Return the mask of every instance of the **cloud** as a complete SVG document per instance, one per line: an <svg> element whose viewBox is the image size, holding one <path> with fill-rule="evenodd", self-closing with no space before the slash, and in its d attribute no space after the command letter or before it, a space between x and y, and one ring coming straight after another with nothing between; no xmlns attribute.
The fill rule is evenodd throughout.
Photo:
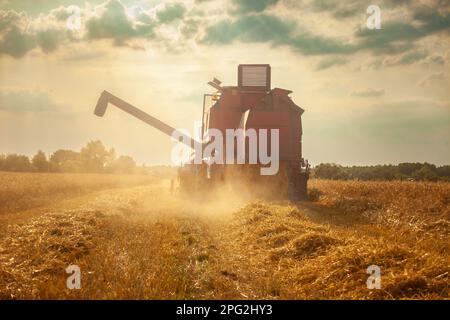
<svg viewBox="0 0 450 320"><path fill-rule="evenodd" d="M413 51L403 55L398 59L397 64L406 65L414 63L423 59L428 56L428 53L423 51Z"/></svg>
<svg viewBox="0 0 450 320"><path fill-rule="evenodd" d="M408 6L414 1L412 0L384 0L373 3L363 0L348 0L344 1L340 0L313 0L306 6L312 9L312 11L317 12L328 12L333 17L337 19L349 19L355 17L359 15L365 15L367 7L372 4L379 5L381 9L385 9L385 10Z"/></svg>
<svg viewBox="0 0 450 320"><path fill-rule="evenodd" d="M63 59L64 61L68 61L72 62L77 61L84 61L98 59L105 57L107 54L106 52L102 51L88 50L90 51L73 51L65 55Z"/></svg>
<svg viewBox="0 0 450 320"><path fill-rule="evenodd" d="M352 92L351 94L352 96L361 97L380 97L384 95L385 94L385 90L384 89L380 89L368 88L368 89L357 91Z"/></svg>
<svg viewBox="0 0 450 320"><path fill-rule="evenodd" d="M27 17L24 13L17 13L13 11L0 11L0 53L7 54L17 58L23 57L29 50L33 49L36 45L34 37L26 33L26 29L28 24Z"/></svg>
<svg viewBox="0 0 450 320"><path fill-rule="evenodd" d="M194 38L198 31L202 23L200 19L196 18L188 18L184 20L180 30L182 34L185 38Z"/></svg>
<svg viewBox="0 0 450 320"><path fill-rule="evenodd" d="M343 65L348 63L348 60L340 57L334 57L326 59L323 60L317 65L316 70L322 70L327 69L334 66Z"/></svg>
<svg viewBox="0 0 450 320"><path fill-rule="evenodd" d="M448 12L444 14L439 13L436 9L428 7L424 7L419 9L414 12L414 20L418 21L422 23L419 30L425 34L428 34L444 30L450 31L450 13Z"/></svg>
<svg viewBox="0 0 450 320"><path fill-rule="evenodd" d="M420 8L412 12L412 19L382 21L382 30L371 30L364 27L355 31L351 40L346 40L315 34L287 18L282 19L278 16L262 13L241 15L233 19L224 19L206 28L206 35L203 40L207 43L214 44L229 44L235 41L248 42L267 42L274 46L281 45L289 46L295 51L307 55L340 54L352 54L362 51L368 51L376 55L396 55L410 51L416 47L416 41L438 32L448 30L450 26L450 13L440 13L434 10ZM313 11L328 11L338 20L366 13L367 2L356 0L345 2L334 0L314 0L309 4ZM416 52L405 55L397 64L407 64L424 57L419 57L420 53ZM404 0L397 3L390 1L385 1L388 7L393 8L406 5L411 1ZM265 6L261 4L260 11L264 10Z"/></svg>
<svg viewBox="0 0 450 320"><path fill-rule="evenodd" d="M112 39L116 41L116 43L120 44L127 40L137 37L149 37L153 35L154 24L150 21L148 16L142 15L138 16L135 21L126 14L125 8L121 2L117 0L109 0L96 9L101 12L98 16L94 16L86 22L87 34L87 39Z"/></svg>
<svg viewBox="0 0 450 320"><path fill-rule="evenodd" d="M395 57L385 59L383 63L384 66L388 66L409 65L419 63L422 65L443 65L447 62L445 56L437 54L430 54L424 50L414 50Z"/></svg>
<svg viewBox="0 0 450 320"><path fill-rule="evenodd" d="M263 11L270 6L275 5L280 0L244 0L246 1L238 0L233 0L233 3L237 6L236 13L239 13L261 12Z"/></svg>
<svg viewBox="0 0 450 320"><path fill-rule="evenodd" d="M397 56L385 59L386 60L382 63L386 66L407 65L413 64L423 60L424 59L428 57L428 52L420 50L414 50Z"/></svg>
<svg viewBox="0 0 450 320"><path fill-rule="evenodd" d="M206 43L215 44L229 44L236 40L244 42L271 42L274 44L282 44L287 42L290 38L296 26L294 22L283 20L275 16L262 14L240 17L235 21L227 20L223 20L214 25L211 26L206 29L206 37L202 40Z"/></svg>
<svg viewBox="0 0 450 320"><path fill-rule="evenodd" d="M0 55L8 55L19 59L35 48L40 48L45 54L55 51L63 44L84 41L86 42L105 39L110 39L114 45L127 46L131 48L143 48L142 44L138 45L133 41L138 39L149 40L168 41L159 27L177 20L182 21L187 11L186 5L181 2L166 2L162 5L157 5L147 10L139 6L127 7L119 0L107 0L96 6L86 4L84 8L80 8L82 26L79 30L70 30L67 26L67 20L73 13L69 8L61 6L53 9L47 14L42 13L37 17L32 18L24 13L18 13L12 10L4 11L0 10ZM181 25L189 27L179 31L174 31L186 36L195 34L191 20ZM201 25L200 21L196 21L195 25ZM159 29L160 35L156 34Z"/></svg>
<svg viewBox="0 0 450 320"><path fill-rule="evenodd" d="M382 5L390 8L395 7L406 5L412 4L413 0L384 0Z"/></svg>
<svg viewBox="0 0 450 320"><path fill-rule="evenodd" d="M132 48L145 48L149 41L157 42L161 48L179 47L192 42L209 45L227 45L235 42L252 43L266 43L272 46L285 46L303 55L349 55L365 51L377 56L394 56L386 61L387 65L405 65L415 63L426 58L418 43L420 39L439 32L448 32L450 28L450 14L445 10L436 10L444 6L435 4L431 9L421 7L408 0L397 1L391 0L384 0L381 5L386 5L387 15L392 20L382 21L382 30L359 29L352 32L344 31L338 36L331 36L308 29L306 24L302 24L295 17L301 14L330 13L334 24L345 18L355 17L352 21L356 22L357 16L366 14L367 1L357 0L342 1L334 0L313 0L290 6L287 0L251 0L243 1L233 0L233 10L228 11L211 1L196 1L192 3L169 0L159 5L145 6L147 10L139 6L126 7L127 0L106 0L99 5L85 5L82 11L82 28L77 32L69 31L65 24L68 14L68 8L60 6L48 12L32 18L23 13L12 11L0 11L0 54L21 58L29 51L39 47L45 54L57 50L61 45L77 41L89 41L109 39L116 45L126 45ZM341 57L334 63L330 60L324 61L318 66L318 70L336 65L343 61ZM396 15L388 15L392 10L405 12L401 21ZM436 57L431 63L442 64L442 59ZM277 13L272 8L283 1L283 5L277 7ZM202 15L192 16L193 12L202 12ZM63 1L59 4L68 5L69 1ZM171 25L175 20L180 23Z"/></svg>
<svg viewBox="0 0 450 320"><path fill-rule="evenodd" d="M65 21L61 19L63 13L65 8L57 8L46 15L42 15L35 19L32 19L23 12L19 13L12 11L0 11L0 55L9 55L15 58L20 58L24 56L31 50L38 47L45 53L53 52L64 42L74 40L69 31L65 25Z"/></svg>
<svg viewBox="0 0 450 320"><path fill-rule="evenodd" d="M345 43L344 44L342 40L323 36L315 35L307 31L303 31L298 35L288 40L285 44L291 46L295 51L303 53L305 55L315 55L338 54L351 54L357 51L355 46L351 44Z"/></svg>
<svg viewBox="0 0 450 320"><path fill-rule="evenodd" d="M127 15L127 8L118 0L109 0L89 10L85 8L82 13L84 24L81 29L86 32L76 40L89 40L112 39L116 45L127 45L129 40L138 39L154 39L158 37L156 33L160 25L183 19L182 27L179 31L183 37L180 41L186 40L189 36L194 37L199 29L208 23L202 23L206 18L197 17L195 21L190 18L184 18L188 9L183 3L171 2L164 5L155 7L152 14L143 10L136 15ZM308 55L341 53L345 54L354 52L354 46L343 44L340 40L315 35L304 29L300 29L294 21L267 14L238 15L237 19L225 19L207 27L202 42L208 44L229 44L235 41L261 43L266 42L275 46L280 45L289 46L298 52ZM41 17L38 24L47 27L28 30L24 27L32 21L27 16L20 16L12 11L1 12L15 21L9 23L6 19L2 19L2 23L10 29L2 38L0 45L0 53L7 54L17 58L24 56L27 52L37 47L41 48L46 53L54 51L63 43L69 43L76 39L66 27L65 20L68 16L68 8L60 7L53 10L46 16ZM258 1L241 4L245 12L258 12L277 2L273 1ZM161 38L164 42L164 34Z"/></svg>
<svg viewBox="0 0 450 320"><path fill-rule="evenodd" d="M211 26L206 29L206 35L202 41L208 44L230 44L236 41L251 43L268 42L275 46L282 45L290 46L293 49L306 55L344 53L342 54L354 52L354 46L344 44L336 39L328 38L314 35L305 30L298 32L298 26L294 21L280 18L276 16L264 14L257 14L255 15L242 16L233 21L229 19L221 21Z"/></svg>
<svg viewBox="0 0 450 320"><path fill-rule="evenodd" d="M426 86L436 81L439 81L445 79L445 76L443 72L435 72L437 73L432 73L428 75L424 78L418 82L418 86Z"/></svg>
<svg viewBox="0 0 450 320"><path fill-rule="evenodd" d="M75 5L82 6L87 0L39 0L35 1L25 0L0 0L0 8L7 10L13 10L17 12L26 12L28 16L37 17L43 13L48 12L53 9L57 6L66 6ZM91 5L99 4L105 1L103 0L88 0Z"/></svg>
<svg viewBox="0 0 450 320"><path fill-rule="evenodd" d="M418 10L414 13L414 21L420 24L418 25L411 22L395 21L388 21L382 24L382 30L360 29L354 34L359 41L358 49L361 50L369 49L378 54L394 54L404 52L410 50L414 45L415 41L440 31L448 31L450 28L450 14L440 14L435 11L431 11L427 8L422 11Z"/></svg>
<svg viewBox="0 0 450 320"><path fill-rule="evenodd" d="M35 112L49 112L57 110L61 108L50 98L48 94L40 92L27 91L23 90L2 90L0 93L0 111L4 111L12 113Z"/></svg>
<svg viewBox="0 0 450 320"><path fill-rule="evenodd" d="M50 29L50 30L39 31L35 36L36 41L38 46L46 53L51 52L57 49L62 42L66 39L66 32L61 30Z"/></svg>
<svg viewBox="0 0 450 320"><path fill-rule="evenodd" d="M164 24L165 23L169 23L173 21L178 20L182 18L186 12L186 8L184 4L182 3L169 3L161 10L156 13L157 17L159 21L160 22Z"/></svg>
<svg viewBox="0 0 450 320"><path fill-rule="evenodd" d="M127 14L127 8L118 0L108 0L95 7L88 6L81 10L82 22L81 30L75 31L69 30L66 25L67 19L71 13L68 7L59 7L52 10L47 14L42 14L36 18L32 19L24 13L18 13L12 10L0 11L0 55L7 55L17 58L23 57L30 51L38 47L45 53L49 53L58 49L60 45L77 41L86 41L104 39L112 39L116 45L127 45L128 41L139 38L144 39L150 39L154 37L154 32L157 22L151 14L142 10L132 17ZM179 11L177 4L160 9L166 20L175 17Z"/></svg>
<svg viewBox="0 0 450 320"><path fill-rule="evenodd" d="M380 70L383 67L406 66L416 64L426 66L441 66L445 64L448 59L445 55L437 54L431 54L426 50L418 49L420 50L414 50L394 56L390 56L384 59L378 59L372 62L367 65L368 69Z"/></svg>
<svg viewBox="0 0 450 320"><path fill-rule="evenodd" d="M393 21L382 24L382 30L371 30L366 28L358 30L355 35L359 42L358 48L361 50L371 50L376 53L381 54L386 54L384 53L393 54L400 53L411 49L413 41L424 36L424 34L418 29L409 23Z"/></svg>
<svg viewBox="0 0 450 320"><path fill-rule="evenodd" d="M444 65L446 62L446 57L442 55L434 54L429 56L421 62L424 64L427 65Z"/></svg>
<svg viewBox="0 0 450 320"><path fill-rule="evenodd" d="M353 17L359 14L364 13L368 4L363 1L350 1L328 0L313 0L310 5L313 11L320 12L329 12L335 18L340 19L344 19Z"/></svg>

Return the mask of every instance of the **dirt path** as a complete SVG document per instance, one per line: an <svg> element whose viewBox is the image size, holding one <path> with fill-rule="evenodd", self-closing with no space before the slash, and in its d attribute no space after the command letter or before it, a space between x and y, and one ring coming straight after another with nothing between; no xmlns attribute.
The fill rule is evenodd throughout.
<svg viewBox="0 0 450 320"><path fill-rule="evenodd" d="M313 204L293 205L286 202L278 203L255 202L245 205L229 197L200 206L183 198L170 195L167 181L157 185L107 190L60 202L53 205L1 218L2 232L0 236L0 298L7 299L15 298L160 299L221 298L225 299L336 298L409 298L413 297L444 298L449 296L449 267L447 242L406 231L399 235L382 226L344 225L332 219L332 213ZM366 268L373 264L381 266L384 287L379 290L368 290ZM79 265L81 272L81 290L69 290L66 286L66 268L70 265ZM413 249L407 246L413 241L418 245Z"/></svg>

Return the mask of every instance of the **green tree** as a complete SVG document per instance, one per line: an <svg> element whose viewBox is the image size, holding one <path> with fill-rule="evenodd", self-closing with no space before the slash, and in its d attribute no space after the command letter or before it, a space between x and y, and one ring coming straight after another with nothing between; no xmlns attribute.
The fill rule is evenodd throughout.
<svg viewBox="0 0 450 320"><path fill-rule="evenodd" d="M6 157L4 154L0 154L0 170L5 170L3 169L4 165L4 164Z"/></svg>
<svg viewBox="0 0 450 320"><path fill-rule="evenodd" d="M90 141L85 147L81 149L80 154L80 158L82 165L83 170L90 172L104 172L105 165L112 155L107 151L105 147L101 141L97 140L98 141Z"/></svg>
<svg viewBox="0 0 450 320"><path fill-rule="evenodd" d="M35 169L40 172L48 172L49 170L49 163L45 154L43 151L39 150L36 155L32 158L32 164Z"/></svg>
<svg viewBox="0 0 450 320"><path fill-rule="evenodd" d="M325 164L321 163L316 167L314 169L314 173L315 177L319 178L328 179L346 179L347 177L346 172L345 174L344 169L342 166L335 164Z"/></svg>
<svg viewBox="0 0 450 320"><path fill-rule="evenodd" d="M121 156L116 159L113 162L111 166L111 171L115 173L120 173L129 174L133 173L136 169L136 164L133 158L132 158L128 156Z"/></svg>
<svg viewBox="0 0 450 320"><path fill-rule="evenodd" d="M403 175L409 177L416 171L420 170L421 169L423 165L420 163L400 163L397 168L398 168L398 172Z"/></svg>
<svg viewBox="0 0 450 320"><path fill-rule="evenodd" d="M359 166L345 167L335 164L324 164L322 163L314 168L314 176L318 178L333 179L376 180L412 179L424 181L450 180L450 166L435 167L435 165L427 163L402 163L398 165L386 165L364 166Z"/></svg>
<svg viewBox="0 0 450 320"><path fill-rule="evenodd" d="M70 150L65 150L61 149L56 151L51 155L49 160L50 164L51 171L62 172L81 172L80 153Z"/></svg>
<svg viewBox="0 0 450 320"><path fill-rule="evenodd" d="M31 171L32 167L28 157L24 155L12 154L8 154L4 160L3 167L4 170L9 171L15 171L22 172Z"/></svg>
<svg viewBox="0 0 450 320"><path fill-rule="evenodd" d="M424 164L420 170L414 172L412 176L415 180L426 181L436 181L440 178L439 177L435 171L433 170L433 166L431 166L427 164Z"/></svg>
<svg viewBox="0 0 450 320"><path fill-rule="evenodd" d="M113 165L116 160L116 153L114 148L111 148L108 152L108 154L106 158L105 167L113 168L112 167Z"/></svg>
<svg viewBox="0 0 450 320"><path fill-rule="evenodd" d="M437 173L439 176L440 177L447 181L450 179L450 165L444 165L446 166L441 166L436 169Z"/></svg>

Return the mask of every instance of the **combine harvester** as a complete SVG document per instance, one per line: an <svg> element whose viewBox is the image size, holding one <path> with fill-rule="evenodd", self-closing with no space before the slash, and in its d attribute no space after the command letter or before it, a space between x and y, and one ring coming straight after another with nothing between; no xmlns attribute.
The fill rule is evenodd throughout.
<svg viewBox="0 0 450 320"><path fill-rule="evenodd" d="M191 161L184 164L178 169L178 179L180 191L191 195L205 192L221 186L231 186L237 193L246 193L267 198L288 198L292 200L302 200L307 198L307 182L309 175L309 163L302 158L302 126L301 117L304 110L294 103L289 96L293 91L277 88L271 88L271 65L255 64L245 64L238 67L238 86L222 86L220 80L214 79L207 84L215 88L216 92L204 95L200 142L148 114L106 91L101 94L95 109L95 115L101 117L105 114L108 103L112 104L142 121L183 143L192 149ZM269 163L276 168L276 173L260 174L268 167L267 157L269 153L276 163ZM235 134L232 143L217 140L217 135L209 134L214 131L224 137L231 132ZM263 162L261 156L255 160L255 156L262 145L266 151L266 156ZM273 134L269 140L267 132L276 132L275 149ZM209 152L213 157L204 157L207 148ZM252 143L256 143L256 154L252 148ZM255 136L260 138L257 142L252 140ZM261 133L266 138L261 141ZM277 156L273 157L276 151Z"/></svg>

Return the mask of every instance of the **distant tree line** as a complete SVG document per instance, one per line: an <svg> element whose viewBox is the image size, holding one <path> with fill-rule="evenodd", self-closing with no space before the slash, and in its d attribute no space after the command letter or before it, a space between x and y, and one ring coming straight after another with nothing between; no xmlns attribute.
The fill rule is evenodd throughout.
<svg viewBox="0 0 450 320"><path fill-rule="evenodd" d="M14 154L0 154L0 170L5 171L28 172L59 172L82 173L134 173L137 167L134 159L128 156L117 156L114 149L107 150L101 141L91 141L78 152L70 150L65 150L61 149L56 151L48 157L43 151L39 150L34 156L30 158L24 155Z"/></svg>
<svg viewBox="0 0 450 320"><path fill-rule="evenodd" d="M450 181L450 165L438 166L427 163L401 163L397 165L354 166L346 167L332 163L321 163L313 169L313 173L314 177L318 178L338 180L403 180L426 181Z"/></svg>

